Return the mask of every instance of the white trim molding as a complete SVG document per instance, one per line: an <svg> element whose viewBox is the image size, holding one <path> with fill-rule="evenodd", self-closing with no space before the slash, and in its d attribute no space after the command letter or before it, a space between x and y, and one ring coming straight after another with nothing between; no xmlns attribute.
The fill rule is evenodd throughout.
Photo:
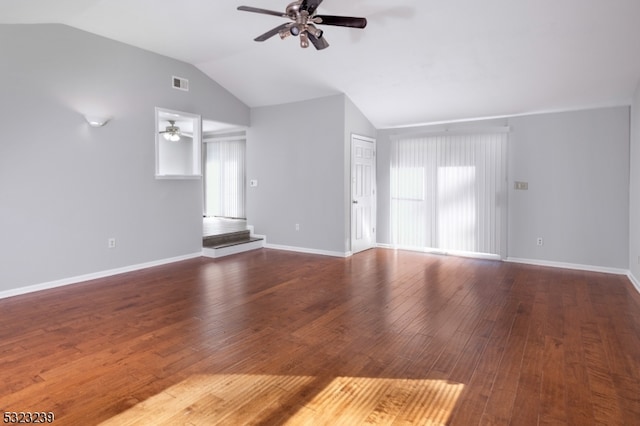
<svg viewBox="0 0 640 426"><path fill-rule="evenodd" d="M182 261L200 257L202 257L202 253L198 252L191 254L133 265L89 274L82 275L34 285L12 289L0 292L0 299L31 293L84 282L97 279L104 278L125 273Z"/></svg>
<svg viewBox="0 0 640 426"><path fill-rule="evenodd" d="M219 258L231 255L253 250L260 249L264 247L264 240L255 240L257 241L244 242L242 243L219 248L212 248L204 247L202 251L202 256L209 258Z"/></svg>
<svg viewBox="0 0 640 426"><path fill-rule="evenodd" d="M393 134L389 137L392 141L404 138L431 137L435 136L452 135L481 134L510 133L512 129L508 126L488 126L486 127L445 127L444 129L424 130L413 132L408 132Z"/></svg>
<svg viewBox="0 0 640 426"><path fill-rule="evenodd" d="M627 276L636 290L640 293L640 281L628 270L617 268L604 267L598 266L548 261L532 259L510 258L504 259L505 262L557 268L586 271L591 272L605 273L617 275L623 275ZM481 254L448 252L441 252L432 250L401 247L396 247L390 244L377 243L377 247L382 249L395 250L403 250L421 252L432 254L449 255L482 259L497 260L501 260L495 258L490 255L486 256Z"/></svg>
<svg viewBox="0 0 640 426"><path fill-rule="evenodd" d="M291 246L280 245L274 244L267 244L265 243L264 247L268 249L297 252L301 253L322 255L327 256L345 258L352 256L352 252L341 252L313 249Z"/></svg>
<svg viewBox="0 0 640 426"><path fill-rule="evenodd" d="M391 245L392 244L381 243L377 243L376 246L378 248L384 249L388 249L391 250L396 248Z"/></svg>
<svg viewBox="0 0 640 426"><path fill-rule="evenodd" d="M624 107L630 106L630 102L604 102L602 103L595 103L584 106L572 108L560 108L540 109L528 112L514 114L504 115L483 116L477 117L470 117L452 120L425 122L419 122L411 124L383 127L377 130L390 130L441 125L472 122L514 118L556 113L573 112L605 108Z"/></svg>
<svg viewBox="0 0 640 426"><path fill-rule="evenodd" d="M568 263L551 261L532 259L512 258L510 257L504 260L507 262L526 264L530 265L551 267L558 268L596 272L620 275L628 275L629 271L624 269L589 265Z"/></svg>
<svg viewBox="0 0 640 426"><path fill-rule="evenodd" d="M355 138L361 140L372 143L376 144L376 139L371 137L351 132L351 139Z"/></svg>
<svg viewBox="0 0 640 426"><path fill-rule="evenodd" d="M389 244L384 244L378 243L377 247L382 249L397 250L410 251L431 254L449 256L453 256L477 259L486 260L502 260L500 256L496 254L490 254L452 250L448 250L424 248L404 246L397 246Z"/></svg>
<svg viewBox="0 0 640 426"><path fill-rule="evenodd" d="M247 225L247 230L249 230L251 238L259 238L260 240L235 245L216 249L213 248L203 247L202 254L203 257L212 258L219 258L252 250L263 248L266 246L267 238L265 235L258 235L254 233L255 229L253 225Z"/></svg>
<svg viewBox="0 0 640 426"><path fill-rule="evenodd" d="M640 292L640 280L639 280L634 276L632 272L628 271L627 276L639 294Z"/></svg>

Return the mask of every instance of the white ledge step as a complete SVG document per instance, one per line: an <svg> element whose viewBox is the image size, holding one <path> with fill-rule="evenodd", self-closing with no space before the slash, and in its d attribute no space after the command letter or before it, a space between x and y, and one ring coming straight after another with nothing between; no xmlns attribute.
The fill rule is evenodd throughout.
<svg viewBox="0 0 640 426"><path fill-rule="evenodd" d="M205 257L214 258L218 258L252 250L259 249L264 247L264 239L252 239L254 240L241 243L237 243L230 245L224 247L214 248L203 247L202 254Z"/></svg>

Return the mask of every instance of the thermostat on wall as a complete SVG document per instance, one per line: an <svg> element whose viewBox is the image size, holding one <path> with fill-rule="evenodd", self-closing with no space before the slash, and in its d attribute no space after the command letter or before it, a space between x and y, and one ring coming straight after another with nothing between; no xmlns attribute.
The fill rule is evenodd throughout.
<svg viewBox="0 0 640 426"><path fill-rule="evenodd" d="M516 190L528 190L528 182L515 182L515 184L514 186Z"/></svg>

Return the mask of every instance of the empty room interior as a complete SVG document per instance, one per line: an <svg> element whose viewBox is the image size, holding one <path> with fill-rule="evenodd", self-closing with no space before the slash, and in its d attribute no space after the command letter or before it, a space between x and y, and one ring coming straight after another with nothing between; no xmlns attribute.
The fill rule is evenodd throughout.
<svg viewBox="0 0 640 426"><path fill-rule="evenodd" d="M4 423L51 423L65 425L304 425L413 424L481 425L630 425L640 423L640 4L637 0L399 1L277 0L243 1L6 0L0 13L0 116L5 135L0 143L0 408Z"/></svg>

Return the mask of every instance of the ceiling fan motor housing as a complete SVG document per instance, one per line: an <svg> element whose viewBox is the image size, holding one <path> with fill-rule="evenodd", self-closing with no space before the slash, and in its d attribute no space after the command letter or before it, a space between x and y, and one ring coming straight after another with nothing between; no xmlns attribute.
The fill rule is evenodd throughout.
<svg viewBox="0 0 640 426"><path fill-rule="evenodd" d="M287 6L286 10L286 14L295 19L299 12L300 11L301 1L297 1L292 3L291 3Z"/></svg>

